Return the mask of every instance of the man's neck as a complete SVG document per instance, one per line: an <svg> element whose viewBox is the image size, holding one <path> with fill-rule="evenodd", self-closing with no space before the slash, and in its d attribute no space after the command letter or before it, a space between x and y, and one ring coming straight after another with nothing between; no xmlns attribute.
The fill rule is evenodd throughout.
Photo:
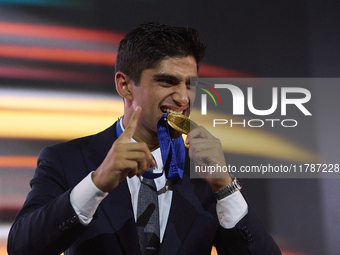
<svg viewBox="0 0 340 255"><path fill-rule="evenodd" d="M147 145L150 151L152 151L158 148L159 146L159 144L157 132L148 131L137 127L137 128L132 138L137 142L145 142ZM125 131L126 124L124 122L124 116L122 121L123 127Z"/></svg>
<svg viewBox="0 0 340 255"><path fill-rule="evenodd" d="M137 141L138 142L145 142L147 145L150 151L152 151L158 148L159 146L158 137L156 132L155 135L153 135L146 131L144 132L136 132L141 130L136 130L135 135L134 133L133 139Z"/></svg>

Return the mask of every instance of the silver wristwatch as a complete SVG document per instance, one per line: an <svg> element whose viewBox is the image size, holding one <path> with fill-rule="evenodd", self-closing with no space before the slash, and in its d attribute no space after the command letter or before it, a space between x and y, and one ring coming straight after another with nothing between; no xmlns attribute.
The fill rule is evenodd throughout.
<svg viewBox="0 0 340 255"><path fill-rule="evenodd" d="M232 179L232 181L228 186L217 192L214 192L215 197L219 200L220 200L228 196L237 191L242 189L242 187L240 183L238 182L237 178L232 175L230 175Z"/></svg>

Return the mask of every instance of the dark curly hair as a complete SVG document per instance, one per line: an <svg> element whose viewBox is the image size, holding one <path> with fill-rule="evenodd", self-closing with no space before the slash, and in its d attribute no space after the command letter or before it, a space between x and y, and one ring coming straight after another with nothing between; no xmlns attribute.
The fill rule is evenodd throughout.
<svg viewBox="0 0 340 255"><path fill-rule="evenodd" d="M198 68L205 54L205 46L201 41L197 30L189 27L171 26L153 22L148 22L140 25L126 35L121 41L119 45L115 68L116 72L120 71L127 75L138 85L140 81L140 77L143 70L156 67L159 62L166 57L182 57L193 56L196 60L197 66Z"/></svg>

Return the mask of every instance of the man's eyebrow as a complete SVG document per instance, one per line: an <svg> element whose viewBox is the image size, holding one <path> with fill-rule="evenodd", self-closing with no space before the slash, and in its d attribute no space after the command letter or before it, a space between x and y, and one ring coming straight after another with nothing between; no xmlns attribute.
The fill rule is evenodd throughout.
<svg viewBox="0 0 340 255"><path fill-rule="evenodd" d="M156 74L152 76L156 79L167 79L179 82L181 80L176 77L176 76L169 74L163 73L159 73L161 74ZM198 76L193 76L195 77L189 77L192 78L198 78Z"/></svg>
<svg viewBox="0 0 340 255"><path fill-rule="evenodd" d="M179 80L176 76L164 73L159 73L161 74L156 74L152 76L156 79L167 79L176 81L180 81Z"/></svg>

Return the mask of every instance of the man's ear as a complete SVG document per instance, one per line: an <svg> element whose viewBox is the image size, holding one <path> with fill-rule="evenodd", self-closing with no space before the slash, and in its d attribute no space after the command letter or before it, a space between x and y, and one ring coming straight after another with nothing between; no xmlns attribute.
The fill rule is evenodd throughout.
<svg viewBox="0 0 340 255"><path fill-rule="evenodd" d="M117 92L124 98L129 100L133 100L133 96L132 92L134 84L132 80L125 74L121 72L117 72L115 75L115 83Z"/></svg>

